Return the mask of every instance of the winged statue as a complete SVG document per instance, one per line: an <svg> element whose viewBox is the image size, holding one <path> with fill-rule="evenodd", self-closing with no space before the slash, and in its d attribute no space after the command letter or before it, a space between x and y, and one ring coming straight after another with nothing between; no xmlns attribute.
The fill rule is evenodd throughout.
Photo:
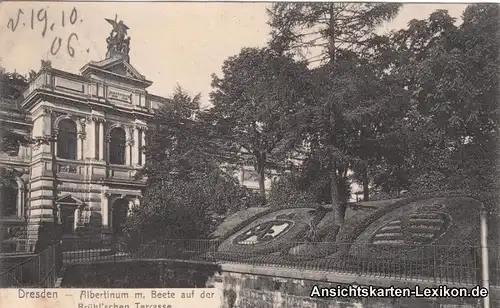
<svg viewBox="0 0 500 308"><path fill-rule="evenodd" d="M127 31L129 28L121 19L119 22L116 14L114 20L106 18L104 19L113 27L109 37L107 39L108 46L108 50L113 50L127 54L129 51L129 47L130 39L127 35Z"/></svg>

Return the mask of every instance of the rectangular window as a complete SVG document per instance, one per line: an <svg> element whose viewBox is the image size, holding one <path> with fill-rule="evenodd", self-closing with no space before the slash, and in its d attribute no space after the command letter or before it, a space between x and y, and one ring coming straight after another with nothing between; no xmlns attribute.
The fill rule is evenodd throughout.
<svg viewBox="0 0 500 308"><path fill-rule="evenodd" d="M143 151L142 147L143 147L142 141L143 135L143 133L140 129L138 132L138 149L139 147L138 156L138 164L141 165L143 164L142 159L142 155Z"/></svg>
<svg viewBox="0 0 500 308"><path fill-rule="evenodd" d="M95 122L95 141L94 139L95 145L95 150L94 157L95 159L99 159L99 148L100 132L100 128L99 123Z"/></svg>
<svg viewBox="0 0 500 308"><path fill-rule="evenodd" d="M75 208L70 206L66 206L62 205L60 210L62 229L63 234L71 234L74 232L75 214Z"/></svg>

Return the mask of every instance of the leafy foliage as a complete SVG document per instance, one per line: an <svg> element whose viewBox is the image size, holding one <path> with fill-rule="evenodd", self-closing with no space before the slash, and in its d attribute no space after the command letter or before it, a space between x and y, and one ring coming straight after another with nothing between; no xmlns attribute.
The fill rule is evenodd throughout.
<svg viewBox="0 0 500 308"><path fill-rule="evenodd" d="M208 213L208 208L207 192L202 190L206 186L200 186L198 181L181 181L171 181L155 184L147 190L143 200L143 206L132 213L126 223L125 229L130 238L139 237L152 239L160 242L162 238L167 239L195 238L208 234L209 230L209 225L206 220Z"/></svg>
<svg viewBox="0 0 500 308"><path fill-rule="evenodd" d="M366 136L370 125L370 118L377 118L377 110L385 105L383 97L386 89L380 82L382 69L374 69L373 65L364 71L366 64L372 64L364 60L367 48L369 49L370 39L376 26L395 17L401 4L302 3L281 3L273 5L269 12L272 38L270 45L279 52L303 56L311 62L319 61L320 65L313 70L314 82L314 103L310 105L307 119L303 124L303 137L310 146L310 158L328 183L322 190L329 190L330 196L328 200L336 210L337 225L344 223L345 205L349 192L345 184L348 179L348 171L354 167L359 167L363 173L367 172L368 159L365 153L370 147L371 136ZM355 150L352 143L357 135L361 137ZM306 55L313 49L319 52L311 58Z"/></svg>
<svg viewBox="0 0 500 308"><path fill-rule="evenodd" d="M0 67L0 96L6 112L8 117L10 115L9 111L20 111L21 109L19 104L22 97L22 91L27 87L27 80L21 75L15 72L11 73ZM6 122L0 119L0 151L13 155L17 154L20 146L39 146L43 144L49 144L52 138L48 137L33 137L19 132Z"/></svg>
<svg viewBox="0 0 500 308"><path fill-rule="evenodd" d="M201 238L208 236L220 222L220 219L233 212L255 205L258 201L257 195L238 185L232 177L218 170L216 170L209 174L200 174L196 177L192 177L188 180L176 178L169 178L150 185L145 192L142 206L133 210L126 223L125 228L128 239L133 243L139 243L146 239L155 242L161 242L168 239L178 239Z"/></svg>
<svg viewBox="0 0 500 308"><path fill-rule="evenodd" d="M297 119L301 115L297 113L305 105L308 98L309 80L309 73L304 63L298 63L288 57L276 54L273 50L245 48L237 55L225 60L222 70L224 75L220 78L214 75L212 85L214 89L210 95L214 106L209 112L223 129L223 137L234 145L237 151L233 152L233 157L241 163L254 165L255 169L259 175L260 196L265 199L265 190L264 183L266 170L280 168L284 159L296 143L297 139Z"/></svg>
<svg viewBox="0 0 500 308"><path fill-rule="evenodd" d="M310 62L318 61L324 64L330 62L338 55L347 51L362 51L367 45L374 29L382 23L392 19L397 15L401 5L396 3L276 3L267 11L270 18L269 24L272 29L272 39L270 43L273 48L282 52L288 52L308 58ZM319 50L318 54L312 55L312 49Z"/></svg>
<svg viewBox="0 0 500 308"><path fill-rule="evenodd" d="M272 183L269 195L269 204L274 207L281 208L304 207L313 207L318 204L318 196L312 191L306 191L304 183L302 178L300 178L300 174L293 173L284 175L276 181Z"/></svg>
<svg viewBox="0 0 500 308"><path fill-rule="evenodd" d="M178 86L172 97L157 110L153 121L155 125L154 129L148 134L147 147L145 147L146 159L146 165L140 175L147 175L149 183L153 183L158 180L174 176L180 179L188 179L194 174L207 172L217 167L223 156L218 143L219 139L215 133L215 129L209 122L204 120L199 100L200 96L191 97Z"/></svg>
<svg viewBox="0 0 500 308"><path fill-rule="evenodd" d="M411 95L411 105L407 112L392 126L392 141L388 149L397 151L386 152L384 160L385 168L381 168L382 174L386 173L383 181L379 175L377 185L387 187L391 181L401 183L411 191L436 191L445 189L478 190L486 191L492 189L492 183L499 183L496 179L491 177L497 160L498 120L498 50L500 41L498 31L499 8L495 5L469 5L465 11L463 17L464 22L458 27L454 25L455 20L445 11L437 11L424 20L413 20L406 29L395 32L379 46L380 55L384 56L393 75L404 82ZM391 189L384 188L387 193Z"/></svg>
<svg viewBox="0 0 500 308"><path fill-rule="evenodd" d="M6 118L0 120L0 152L3 152L10 156L18 155L20 147L36 147L49 144L53 141L55 141L55 137L51 136L33 137L23 131L16 130L9 121L13 117L13 113L22 113L20 102L22 98L22 91L27 87L27 80L21 75L15 72L11 73L0 67L0 102L2 111L6 113ZM18 175L14 170L7 168L1 168L0 185L8 185L13 178Z"/></svg>
<svg viewBox="0 0 500 308"><path fill-rule="evenodd" d="M139 176L146 176L148 183L141 206L133 211L125 225L125 232L128 240L136 244L146 239L157 242L169 239L199 238L207 236L226 214L254 205L259 200L254 193L239 185L228 167L224 169L220 167L224 154L219 142L222 142L213 123L199 107L199 96L191 97L182 88L177 87L171 99L158 110L155 119L155 129L149 134L145 151L148 159L146 165Z"/></svg>

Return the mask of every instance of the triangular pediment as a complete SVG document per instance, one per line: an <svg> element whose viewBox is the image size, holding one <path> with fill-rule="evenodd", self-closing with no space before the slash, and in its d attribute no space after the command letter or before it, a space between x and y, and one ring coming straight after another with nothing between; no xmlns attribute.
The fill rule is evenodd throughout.
<svg viewBox="0 0 500 308"><path fill-rule="evenodd" d="M114 58L109 58L98 62L92 61L83 67L81 70L82 75L93 74L105 74L119 78L142 84L146 87L152 84L152 82L147 80L140 72L124 59L119 57Z"/></svg>
<svg viewBox="0 0 500 308"><path fill-rule="evenodd" d="M113 61L102 66L102 69L119 75L130 77L136 79L143 80L147 79L143 75L139 73L137 69L136 69L129 63L128 63L122 59L118 59L114 61Z"/></svg>
<svg viewBox="0 0 500 308"><path fill-rule="evenodd" d="M56 200L56 203L60 204L69 205L73 205L78 206L84 204L84 202L83 201L68 194L67 194Z"/></svg>

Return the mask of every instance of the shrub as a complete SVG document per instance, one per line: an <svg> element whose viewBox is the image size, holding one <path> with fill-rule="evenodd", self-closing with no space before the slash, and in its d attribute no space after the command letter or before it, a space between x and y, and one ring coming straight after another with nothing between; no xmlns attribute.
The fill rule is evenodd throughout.
<svg viewBox="0 0 500 308"><path fill-rule="evenodd" d="M272 183L269 198L269 206L276 208L285 208L308 207L314 207L314 205L317 205L317 197L312 193L308 191L301 190L299 187L299 179L294 175L285 175L276 181Z"/></svg>
<svg viewBox="0 0 500 308"><path fill-rule="evenodd" d="M206 238L227 214L247 207L254 206L257 199L255 194L242 187L223 173L217 172L189 179L181 179L175 178L154 183L146 190L143 199L142 206L134 209L124 225L125 239L128 245L132 248L146 239L150 242L162 244L172 239L183 239Z"/></svg>

